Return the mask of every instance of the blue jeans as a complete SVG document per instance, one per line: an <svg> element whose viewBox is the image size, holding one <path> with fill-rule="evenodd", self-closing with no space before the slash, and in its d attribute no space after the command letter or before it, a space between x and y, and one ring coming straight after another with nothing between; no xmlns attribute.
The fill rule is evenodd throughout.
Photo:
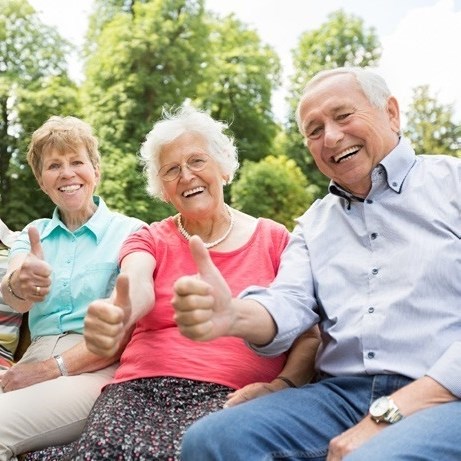
<svg viewBox="0 0 461 461"><path fill-rule="evenodd" d="M394 375L330 377L298 389L287 389L210 415L194 423L188 430L183 439L181 460L186 461L239 461L300 460L323 461L327 455L329 440L357 423L367 414L371 401L383 395L387 395L412 381L408 378ZM434 460L441 459L439 454L448 452L450 445L453 457L443 457L444 461L461 460L461 444L456 443L461 432L460 403L440 405L431 413L441 412L434 422L428 409L381 432L384 438L387 431L393 431L389 438L394 439L392 457L388 454L377 459L376 450L381 456L384 446L362 455L357 450L357 457L347 458L352 461L376 459ZM431 452L425 445L422 450L412 431L419 433L418 428L426 420L431 420L428 431L434 428L436 438L443 432L445 426L454 426L439 440ZM411 455L397 459L394 454L400 452L401 446ZM428 446L433 437L421 434ZM407 430L401 431L400 427L406 426ZM423 417L427 411L428 417Z"/></svg>

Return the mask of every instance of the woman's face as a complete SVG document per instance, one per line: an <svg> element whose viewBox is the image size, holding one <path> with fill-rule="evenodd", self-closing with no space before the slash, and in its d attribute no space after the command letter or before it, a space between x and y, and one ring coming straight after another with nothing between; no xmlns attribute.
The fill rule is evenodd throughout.
<svg viewBox="0 0 461 461"><path fill-rule="evenodd" d="M203 137L196 133L187 133L180 136L170 143L163 146L159 155L160 167L168 166L173 167L180 165L180 172L178 177L171 181L162 180L163 197L174 206L178 212L185 216L196 217L205 217L213 213L223 202L223 186L225 182L225 177L221 172L218 164L210 153L207 143ZM186 161L192 158L206 158L206 163L203 169L194 172L187 167Z"/></svg>
<svg viewBox="0 0 461 461"><path fill-rule="evenodd" d="M100 178L100 171L92 165L85 147L81 146L77 152L69 151L61 153L56 150L52 150L44 154L42 161L41 177L39 183L41 189L45 192L64 215L71 214L85 214L88 210L93 208L93 203L92 196Z"/></svg>

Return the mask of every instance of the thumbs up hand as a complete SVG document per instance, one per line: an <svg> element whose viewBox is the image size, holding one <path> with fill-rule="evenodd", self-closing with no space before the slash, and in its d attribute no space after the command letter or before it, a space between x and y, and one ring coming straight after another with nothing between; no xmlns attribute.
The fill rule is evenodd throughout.
<svg viewBox="0 0 461 461"><path fill-rule="evenodd" d="M88 350L95 354L105 357L113 357L124 346L130 332L127 328L132 310L129 294L129 278L124 274L120 274L117 279L113 299L105 300L97 300L91 303L88 308L84 323L84 337Z"/></svg>
<svg viewBox="0 0 461 461"><path fill-rule="evenodd" d="M213 263L207 250L198 236L193 236L190 240L190 246L191 252L198 269L198 275L181 277L174 283L174 295L172 302L175 309L175 319L182 334L190 339L205 341L230 334L235 315L231 305L232 295L230 289L222 275Z"/></svg>
<svg viewBox="0 0 461 461"><path fill-rule="evenodd" d="M24 260L14 280L16 288L15 291L21 294L23 298L34 303L43 301L50 290L51 284L51 278L52 268L44 259L44 255L40 240L40 236L37 229L31 225L28 230L30 245L30 251Z"/></svg>

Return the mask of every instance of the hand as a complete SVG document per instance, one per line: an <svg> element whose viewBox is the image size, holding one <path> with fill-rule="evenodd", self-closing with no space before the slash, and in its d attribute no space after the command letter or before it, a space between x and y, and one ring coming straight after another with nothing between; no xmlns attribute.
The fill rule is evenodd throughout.
<svg viewBox="0 0 461 461"><path fill-rule="evenodd" d="M52 268L44 259L44 253L40 241L40 237L38 231L35 227L31 226L28 231L31 249L14 278L17 286L14 291L20 296L35 303L43 301L49 292L51 285L51 278Z"/></svg>
<svg viewBox="0 0 461 461"><path fill-rule="evenodd" d="M5 393L30 386L56 377L55 370L54 372L55 365L48 366L48 361L44 361L27 363L20 363L13 366L0 375L0 385Z"/></svg>
<svg viewBox="0 0 461 461"><path fill-rule="evenodd" d="M129 280L126 275L120 274L117 279L116 283L114 300L97 300L91 303L88 308L84 323L84 336L87 348L92 353L105 357L112 357L118 352L126 339L127 331L127 326L132 310L129 295Z"/></svg>
<svg viewBox="0 0 461 461"><path fill-rule="evenodd" d="M356 425L341 434L330 440L329 449L327 459L327 461L340 461L348 454L362 445L379 432L388 426L384 423L376 424L370 417L366 417Z"/></svg>
<svg viewBox="0 0 461 461"><path fill-rule="evenodd" d="M272 393L290 387L280 379L274 379L271 383L261 382L252 383L247 385L240 389L228 394L228 400L224 403L224 408L235 406L258 397Z"/></svg>
<svg viewBox="0 0 461 461"><path fill-rule="evenodd" d="M172 302L176 312L174 318L182 334L191 339L202 341L210 340L228 334L233 321L233 311L231 305L232 296L229 287L219 271L213 263L206 248L198 236L193 236L190 240L190 248L198 269L198 275L181 277L174 283L174 295Z"/></svg>

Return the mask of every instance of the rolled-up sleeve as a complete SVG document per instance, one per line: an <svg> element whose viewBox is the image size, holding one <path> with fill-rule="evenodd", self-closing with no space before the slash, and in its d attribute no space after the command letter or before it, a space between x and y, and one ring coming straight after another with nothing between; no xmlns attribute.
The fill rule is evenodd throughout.
<svg viewBox="0 0 461 461"><path fill-rule="evenodd" d="M301 226L297 226L294 230L289 243L283 254L279 271L273 283L267 288L251 286L242 292L238 297L254 300L264 306L273 318L277 328L277 333L272 342L262 347L257 347L251 344L248 345L259 354L265 356L277 355L289 349L296 338L319 321L319 317L315 311L317 303L314 294L314 290L308 250L303 235Z"/></svg>

